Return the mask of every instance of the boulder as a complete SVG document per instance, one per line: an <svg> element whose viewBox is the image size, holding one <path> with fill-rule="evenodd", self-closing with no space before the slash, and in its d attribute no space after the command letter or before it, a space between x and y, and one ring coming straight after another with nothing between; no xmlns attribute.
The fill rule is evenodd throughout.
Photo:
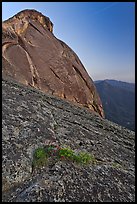
<svg viewBox="0 0 137 204"><path fill-rule="evenodd" d="M94 84L83 65L78 57L70 47L60 40L55 37L53 33L53 24L50 19L39 12L35 10L23 10L11 18L7 20L2 23L2 77L6 79L6 78L10 78L15 80L27 86L31 86L44 92L45 93L50 93L61 98L81 106L87 107L90 110L97 113L102 117L104 117L104 114L101 101Z"/></svg>

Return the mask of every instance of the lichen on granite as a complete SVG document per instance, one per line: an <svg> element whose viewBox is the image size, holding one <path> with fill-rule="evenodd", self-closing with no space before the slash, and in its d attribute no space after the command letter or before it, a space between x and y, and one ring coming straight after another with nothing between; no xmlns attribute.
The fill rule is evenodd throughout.
<svg viewBox="0 0 137 204"><path fill-rule="evenodd" d="M2 188L3 186L2 198L3 202L92 202L135 202L135 174L134 170L135 164L135 154L134 150L135 144L135 133L114 123L100 117L96 114L92 113L85 108L81 108L57 97L47 94L41 92L32 88L29 88L16 82L3 80L2 83L2 167ZM73 149L79 151L86 151L94 155L97 162L84 166L68 160L55 160L51 157L47 165L32 171L32 164L34 151L39 147L41 147L50 142L60 146L63 145L69 146Z"/></svg>

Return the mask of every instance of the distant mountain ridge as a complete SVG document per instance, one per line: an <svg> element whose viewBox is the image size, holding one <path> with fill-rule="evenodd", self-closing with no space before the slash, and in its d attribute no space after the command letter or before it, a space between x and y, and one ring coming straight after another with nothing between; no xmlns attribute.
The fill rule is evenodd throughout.
<svg viewBox="0 0 137 204"><path fill-rule="evenodd" d="M106 79L104 80L99 80L95 81L96 84L104 81L113 86L127 89L133 91L135 91L135 83L132 83L120 81L112 79Z"/></svg>
<svg viewBox="0 0 137 204"><path fill-rule="evenodd" d="M107 80L102 80L94 81L96 87L101 99L103 106L105 114L105 116L107 119L112 121L131 130L135 131L135 83L130 83L121 81L113 80L105 79Z"/></svg>

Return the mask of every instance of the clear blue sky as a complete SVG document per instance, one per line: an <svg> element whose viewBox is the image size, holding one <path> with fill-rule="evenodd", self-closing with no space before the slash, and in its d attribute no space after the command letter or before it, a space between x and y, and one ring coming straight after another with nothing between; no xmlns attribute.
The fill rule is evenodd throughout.
<svg viewBox="0 0 137 204"><path fill-rule="evenodd" d="M55 2L2 2L2 20L5 20L14 15L18 12L24 9L35 9L41 12L50 18L54 25L53 31L55 36L63 41L69 45L76 53L79 57L86 69L89 74L93 80L106 79L113 79L130 82L134 82L135 78L135 2Z"/></svg>

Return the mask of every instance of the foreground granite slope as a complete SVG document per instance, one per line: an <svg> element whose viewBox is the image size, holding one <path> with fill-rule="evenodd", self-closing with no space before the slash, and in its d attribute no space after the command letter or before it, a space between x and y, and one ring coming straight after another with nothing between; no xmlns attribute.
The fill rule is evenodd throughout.
<svg viewBox="0 0 137 204"><path fill-rule="evenodd" d="M86 107L104 117L104 114L101 101L94 84L92 80L88 74L85 68L76 54L70 47L60 40L55 37L53 33L53 24L48 17L45 16L41 13L35 10L26 9L20 12L11 18L7 20L2 23L2 75L8 78L13 79L23 84L34 87L42 91L47 93L47 92L59 97L64 98L68 100L79 104Z"/></svg>
<svg viewBox="0 0 137 204"><path fill-rule="evenodd" d="M134 143L134 132L128 130L96 115L90 112L85 108L81 108L59 98L41 92L32 88L28 88L11 81L2 80L2 85L2 148L3 152L2 167L3 171L2 180L3 191L2 192L3 202L49 202L68 202L82 202L86 201L93 202L128 202L135 201L135 185L134 168L135 164ZM50 157L48 164L43 168L33 171L32 166L33 154L36 148L42 146L49 141L53 141L60 146L64 145L68 145L74 150L85 150L95 156L97 162L86 166L82 166L69 161L60 160L56 161Z"/></svg>

